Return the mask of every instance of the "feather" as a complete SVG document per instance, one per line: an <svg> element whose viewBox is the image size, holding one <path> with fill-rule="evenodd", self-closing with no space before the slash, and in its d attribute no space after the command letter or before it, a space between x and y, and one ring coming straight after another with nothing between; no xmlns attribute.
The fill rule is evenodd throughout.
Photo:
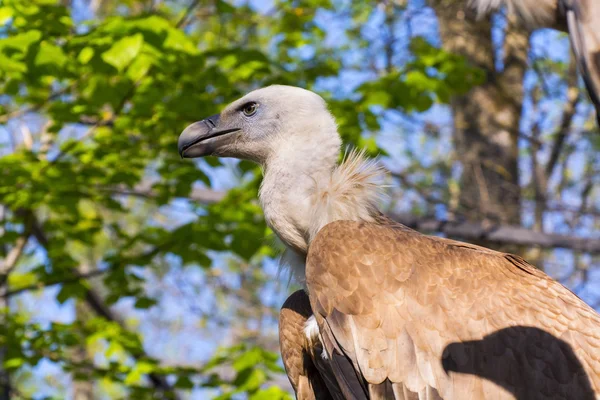
<svg viewBox="0 0 600 400"><path fill-rule="evenodd" d="M554 20L557 0L473 0L469 0L469 6L475 9L479 18L480 18L492 11L496 11L502 7L506 7L511 14L516 14L527 24L535 26L542 26L547 24Z"/></svg>
<svg viewBox="0 0 600 400"><path fill-rule="evenodd" d="M309 347L314 347L315 344L320 342L319 335L319 331L317 323L315 319L314 315L309 317L304 324L303 331L308 341Z"/></svg>
<svg viewBox="0 0 600 400"><path fill-rule="evenodd" d="M312 197L312 214L309 225L309 233L310 241L314 238L321 228L334 221L347 220L369 222L374 222L379 215L378 205L385 195L383 181L387 172L376 160L367 158L364 151L354 149L345 155L343 162L333 170L328 180L320 181L315 181Z"/></svg>
<svg viewBox="0 0 600 400"><path fill-rule="evenodd" d="M305 285L305 266L306 260L305 255L302 255L288 247L283 253L279 260L278 271L277 275L279 280L284 279L288 285L291 283L292 279L298 284Z"/></svg>
<svg viewBox="0 0 600 400"><path fill-rule="evenodd" d="M376 160L368 158L363 150L352 149L344 155L343 160L340 164L334 167L330 175L325 180L313 180L311 189L309 191L311 212L308 221L308 243L314 238L321 228L331 222L342 220L350 220L360 222L374 222L380 219L381 215L378 206L384 198L386 185L381 184L385 179L387 172ZM279 276L288 281L292 279L301 285L305 285L305 269L306 255L288 247L279 261Z"/></svg>
<svg viewBox="0 0 600 400"><path fill-rule="evenodd" d="M300 290L293 293L286 301L282 307L279 321L280 345L284 366L298 400L341 400L345 399L339 388L328 361L321 358L322 347L320 342L309 343L304 332L309 320L314 320L310 306L308 297L304 291ZM318 330L312 333L318 336Z"/></svg>
<svg viewBox="0 0 600 400"><path fill-rule="evenodd" d="M395 399L444 400L572 399L591 400L600 398L600 315L567 289L519 257L381 224L339 221L323 227L311 245L307 258L306 280L313 313L318 323L323 344L333 361L344 360L345 364L331 363L343 393L356 380L356 373L367 382L371 398L387 399L391 396L388 379ZM384 282L397 281L394 285L377 284L381 277Z"/></svg>

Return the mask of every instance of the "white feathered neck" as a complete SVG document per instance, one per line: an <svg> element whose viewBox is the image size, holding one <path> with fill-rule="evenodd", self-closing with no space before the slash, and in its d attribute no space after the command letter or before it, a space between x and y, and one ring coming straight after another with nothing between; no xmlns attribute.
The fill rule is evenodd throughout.
<svg viewBox="0 0 600 400"><path fill-rule="evenodd" d="M312 151L314 164L310 159L300 157L305 163L294 163L288 159L281 163L273 162L266 166L263 183L259 194L267 223L292 252L286 252L282 262L292 269L292 274L298 281L303 281L306 255L310 244L321 228L332 221L343 220L374 222L380 215L378 205L384 193L382 183L385 177L385 170L374 160L367 158L363 152L354 150L347 153L342 162L338 165L335 158L331 159L320 153L328 153L327 143L322 143ZM337 154L339 154L339 146L335 146Z"/></svg>
<svg viewBox="0 0 600 400"><path fill-rule="evenodd" d="M323 226L333 221L346 220L373 222L380 214L378 206L384 194L382 186L386 172L375 160L366 158L364 151L353 150L346 154L342 163L334 168L328 179L315 181L311 196L312 210L310 217L308 232L309 244Z"/></svg>

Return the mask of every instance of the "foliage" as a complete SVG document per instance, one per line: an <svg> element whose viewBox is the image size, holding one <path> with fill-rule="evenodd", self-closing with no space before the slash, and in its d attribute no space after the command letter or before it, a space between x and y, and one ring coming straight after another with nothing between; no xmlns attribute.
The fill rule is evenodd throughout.
<svg viewBox="0 0 600 400"><path fill-rule="evenodd" d="M258 347L249 348L242 344L218 351L212 359L203 367L203 373L208 373L208 377L202 386L211 388L218 387L222 388L223 393L214 399L225 400L232 398L236 393L247 392L250 400L260 400L264 399L285 400L291 399L290 395L276 386L272 386L266 389L261 389L264 383L268 381L269 375L274 372L283 373L283 369L277 363L277 356ZM212 372L217 368L230 363L235 373L232 379L223 379L218 373Z"/></svg>

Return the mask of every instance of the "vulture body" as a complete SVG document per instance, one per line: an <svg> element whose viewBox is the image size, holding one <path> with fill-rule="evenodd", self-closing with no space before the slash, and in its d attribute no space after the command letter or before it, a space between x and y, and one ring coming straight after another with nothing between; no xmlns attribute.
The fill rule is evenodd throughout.
<svg viewBox="0 0 600 400"><path fill-rule="evenodd" d="M288 86L272 86L254 91L226 107L221 114L189 126L179 137L179 150L183 157L198 157L210 154L254 160L265 170L259 198L268 224L289 248L291 268L306 289L289 297L280 313L280 342L284 365L298 399L494 400L513 399L572 399L591 400L600 398L600 316L577 296L521 258L453 240L423 235L384 217L377 209L383 171L374 163L353 151L338 165L341 143L335 122L322 98L312 92Z"/></svg>
<svg viewBox="0 0 600 400"><path fill-rule="evenodd" d="M469 0L468 3L477 10L480 15L503 6L507 7L509 11L514 12L526 23L533 27L555 28L561 30L568 31L574 54L581 74L584 80L589 96L596 110L597 120L600 126L600 1L596 0Z"/></svg>

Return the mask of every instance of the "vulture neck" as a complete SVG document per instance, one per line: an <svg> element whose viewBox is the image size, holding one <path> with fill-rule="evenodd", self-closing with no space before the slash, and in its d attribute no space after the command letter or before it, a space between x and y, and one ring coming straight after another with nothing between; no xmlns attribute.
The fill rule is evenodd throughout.
<svg viewBox="0 0 600 400"><path fill-rule="evenodd" d="M264 164L264 177L259 195L267 223L277 235L295 254L295 264L305 259L310 243L322 227L331 222L338 220L350 220L372 222L380 215L377 205L381 197L381 181L385 172L372 160L366 159L363 153L355 151L348 153L341 165L337 163L341 145L341 141L334 127L334 134L323 135L317 140L298 135L294 136L303 140L290 140L278 149ZM301 266L292 265L293 274L301 279L305 263L301 262Z"/></svg>

